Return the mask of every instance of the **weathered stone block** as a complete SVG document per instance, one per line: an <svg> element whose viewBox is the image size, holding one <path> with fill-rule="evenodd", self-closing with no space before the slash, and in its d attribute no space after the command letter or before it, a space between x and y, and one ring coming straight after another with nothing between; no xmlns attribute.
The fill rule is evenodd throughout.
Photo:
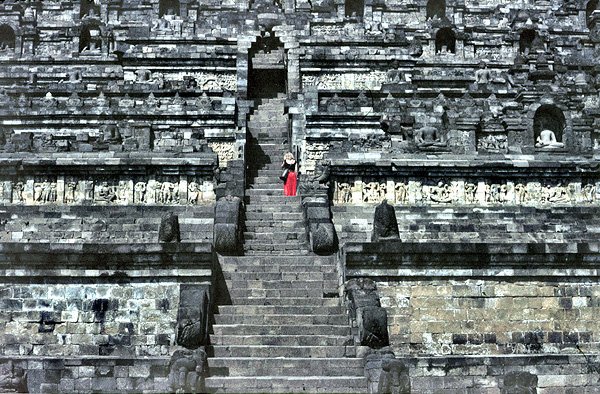
<svg viewBox="0 0 600 394"><path fill-rule="evenodd" d="M357 308L357 316L356 318L359 330L359 336L360 344L366 346L377 349L389 345L389 338L387 324L387 313L384 308L372 306Z"/></svg>
<svg viewBox="0 0 600 394"><path fill-rule="evenodd" d="M391 239L395 239L399 238L399 233L395 210L393 206L389 205L385 199L376 207L375 211L372 236L370 241L376 242L380 240Z"/></svg>
<svg viewBox="0 0 600 394"><path fill-rule="evenodd" d="M238 254L242 241L242 232L241 211L242 207L241 200L237 197L228 196L223 198L219 199L215 207L215 220L213 240L214 247L217 252L224 254Z"/></svg>
<svg viewBox="0 0 600 394"><path fill-rule="evenodd" d="M162 217L159 229L159 242L180 242L180 232L178 216L171 213L168 213Z"/></svg>

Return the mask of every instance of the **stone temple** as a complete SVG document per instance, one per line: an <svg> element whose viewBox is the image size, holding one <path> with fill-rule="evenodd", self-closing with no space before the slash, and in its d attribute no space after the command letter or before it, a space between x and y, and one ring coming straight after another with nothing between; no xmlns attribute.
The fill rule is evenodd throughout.
<svg viewBox="0 0 600 394"><path fill-rule="evenodd" d="M4 0L0 10L0 392L162 392L559 393L600 393L600 5L594 0ZM288 150L299 162L298 196L284 197L281 164Z"/></svg>

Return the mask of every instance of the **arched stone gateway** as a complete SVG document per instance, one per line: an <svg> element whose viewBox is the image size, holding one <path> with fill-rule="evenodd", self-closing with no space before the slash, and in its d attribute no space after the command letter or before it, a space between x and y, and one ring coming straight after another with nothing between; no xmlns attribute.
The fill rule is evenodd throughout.
<svg viewBox="0 0 600 394"><path fill-rule="evenodd" d="M249 49L248 62L248 98L274 98L279 94L283 94L287 93L287 54L282 42L270 31L265 31L259 36Z"/></svg>

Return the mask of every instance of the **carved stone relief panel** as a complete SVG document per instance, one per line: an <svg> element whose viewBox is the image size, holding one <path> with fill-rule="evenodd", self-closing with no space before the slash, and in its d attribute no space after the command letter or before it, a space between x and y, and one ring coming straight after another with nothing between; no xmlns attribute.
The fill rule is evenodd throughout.
<svg viewBox="0 0 600 394"><path fill-rule="evenodd" d="M343 89L360 90L376 90L381 88L382 84L386 83L387 79L387 73L383 71L373 71L366 73L345 73L335 74L307 75L302 76L302 84L304 89L310 86L315 86L320 90L339 90Z"/></svg>
<svg viewBox="0 0 600 394"><path fill-rule="evenodd" d="M235 142L211 142L207 144L213 152L217 154L219 161L219 167L223 168L227 167L229 161L237 159L241 157L239 150Z"/></svg>
<svg viewBox="0 0 600 394"><path fill-rule="evenodd" d="M304 151L303 171L306 175L313 176L320 163L328 152L329 152L330 146L328 143L308 142L304 142L303 153Z"/></svg>
<svg viewBox="0 0 600 394"><path fill-rule="evenodd" d="M214 202L216 197L214 190L215 186L213 180L198 178L188 179L184 176L177 176L166 178L138 178L132 179L103 177L96 179L88 179L71 176L60 176L53 178L28 178L0 181L0 204L37 205L180 205L189 204L193 205Z"/></svg>
<svg viewBox="0 0 600 394"><path fill-rule="evenodd" d="M403 205L522 205L534 206L590 204L600 204L600 199L598 193L600 182L592 181L564 183L558 180L541 182L516 180L498 181L478 181L466 179L415 180L401 179L371 179L364 181L358 178L353 180L347 179L337 179L335 183L333 200L334 204L345 205L378 204L386 198L390 204Z"/></svg>

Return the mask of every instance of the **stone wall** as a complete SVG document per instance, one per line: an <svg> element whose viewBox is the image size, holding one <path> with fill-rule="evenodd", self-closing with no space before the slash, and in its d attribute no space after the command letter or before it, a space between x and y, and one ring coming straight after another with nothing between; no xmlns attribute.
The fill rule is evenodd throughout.
<svg viewBox="0 0 600 394"><path fill-rule="evenodd" d="M127 358L169 355L175 342L175 329L179 299L179 283L165 281L159 284L136 283L126 280L117 285L113 283L89 283L93 278L87 278L78 283L34 284L4 284L0 290L3 295L1 306L6 319L2 327L3 335L2 356L55 356L59 354L66 356L120 356Z"/></svg>
<svg viewBox="0 0 600 394"><path fill-rule="evenodd" d="M397 354L432 355L567 354L597 354L599 349L596 315L599 310L597 298L600 294L596 278L586 275L585 277L555 278L527 278L495 280L491 278L409 279L396 282L382 280L377 283L382 305L387 308L391 344Z"/></svg>

